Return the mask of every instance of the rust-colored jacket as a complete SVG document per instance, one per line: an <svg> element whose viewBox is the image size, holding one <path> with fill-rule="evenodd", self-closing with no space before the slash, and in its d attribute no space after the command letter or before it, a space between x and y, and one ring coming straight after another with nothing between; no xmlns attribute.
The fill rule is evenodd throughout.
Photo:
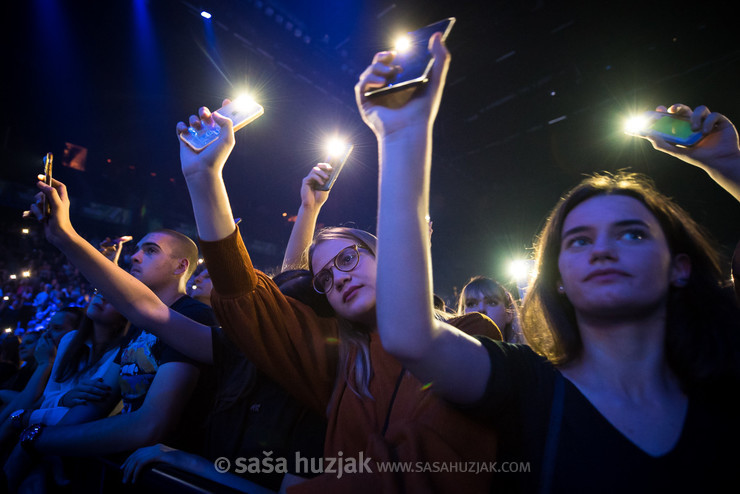
<svg viewBox="0 0 740 494"><path fill-rule="evenodd" d="M324 450L325 458L356 459L359 471L360 460L370 457L371 473L325 473L292 488L291 492L409 493L448 492L489 492L492 473L468 473L475 462L493 463L496 451L496 436L489 427L460 412L433 394L433 386L425 386L401 367L400 363L383 349L377 333L372 333L370 339L370 357L373 373L368 387L374 399L358 397L338 370L338 323L336 319L319 317L306 305L282 294L268 276L254 269L238 230L232 235L218 242L200 242L214 287L212 301L217 317L225 332L256 366L305 404L329 418ZM501 340L499 329L485 316L474 313L451 322L469 334L481 334ZM380 472L377 463L386 461L418 470L414 473Z"/></svg>

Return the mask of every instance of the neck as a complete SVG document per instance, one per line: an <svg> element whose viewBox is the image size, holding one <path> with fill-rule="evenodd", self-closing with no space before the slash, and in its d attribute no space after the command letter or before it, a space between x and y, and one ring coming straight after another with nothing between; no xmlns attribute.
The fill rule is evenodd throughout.
<svg viewBox="0 0 740 494"><path fill-rule="evenodd" d="M150 287L152 290L162 302L168 306L170 306L187 293L184 287L179 285L172 284L156 288Z"/></svg>
<svg viewBox="0 0 740 494"><path fill-rule="evenodd" d="M668 365L665 354L665 307L643 317L619 320L615 318L597 320L581 315L577 316L584 351L579 358L563 367L564 374L586 386L607 386L621 390L627 394L638 394L659 387L673 386L677 384L677 379Z"/></svg>

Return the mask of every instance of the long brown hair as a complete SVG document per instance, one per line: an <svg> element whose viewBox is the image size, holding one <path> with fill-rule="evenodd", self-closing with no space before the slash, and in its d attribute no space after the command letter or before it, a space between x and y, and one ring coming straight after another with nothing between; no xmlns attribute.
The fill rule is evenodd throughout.
<svg viewBox="0 0 740 494"><path fill-rule="evenodd" d="M372 376L372 370L370 358L370 329L363 325L337 316L339 324L339 358L340 372L347 382L350 389L358 396L373 399L372 395L369 390L369 382ZM323 241L334 239L349 239L370 253L373 257L377 257L377 237L363 230L345 227L333 227L320 230L316 235L308 253L309 265L311 263L315 247ZM355 355L353 368L350 368L350 362Z"/></svg>
<svg viewBox="0 0 740 494"><path fill-rule="evenodd" d="M91 357L86 342L94 340L94 321L84 314L77 330L62 357L54 377L55 382L64 382L86 372L95 366L108 351L121 345L125 339L126 334L130 324L122 315L113 329L107 342L100 348L93 348L95 352Z"/></svg>
<svg viewBox="0 0 740 494"><path fill-rule="evenodd" d="M666 353L668 362L685 387L719 377L738 377L738 336L740 332L740 309L723 276L719 254L709 236L680 206L656 190L651 180L643 175L632 173L620 172L616 174L597 174L585 179L561 199L552 211L535 245L537 275L525 298L522 311L523 329L528 342L534 349L557 365L570 362L581 354L583 347L573 307L567 297L557 291L560 276L558 261L560 255L562 227L566 217L577 205L595 196L608 195L623 195L639 200L657 219L664 233L672 255L685 254L690 258L692 269L685 287L671 287L667 304Z"/></svg>

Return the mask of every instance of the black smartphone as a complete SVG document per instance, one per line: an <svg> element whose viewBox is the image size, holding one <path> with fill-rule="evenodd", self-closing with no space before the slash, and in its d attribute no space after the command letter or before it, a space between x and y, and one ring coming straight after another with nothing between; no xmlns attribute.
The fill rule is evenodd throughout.
<svg viewBox="0 0 740 494"><path fill-rule="evenodd" d="M228 104L217 110L219 114L232 120L234 133L264 114L264 108L249 97L239 97ZM187 132L180 134L180 138L197 153L219 138L220 134L220 127L214 125L212 126L205 126L197 130L192 127L188 127Z"/></svg>
<svg viewBox="0 0 740 494"><path fill-rule="evenodd" d="M350 144L338 151L330 153L327 157L325 162L332 166L332 171L328 180L323 186L315 187L315 190L328 191L331 189L354 147L354 146Z"/></svg>
<svg viewBox="0 0 740 494"><path fill-rule="evenodd" d="M47 153L43 160L44 164L44 183L49 186L52 186L52 171L53 157L52 153ZM51 209L50 205L47 200L44 194L42 208L45 221L49 218L51 214Z"/></svg>
<svg viewBox="0 0 740 494"><path fill-rule="evenodd" d="M643 117L645 119L645 123L637 128L627 132L631 134L644 137L655 136L660 137L666 141L680 147L691 147L700 141L705 136L700 132L696 132L691 129L690 121L687 119L678 115L660 112L646 112Z"/></svg>
<svg viewBox="0 0 740 494"><path fill-rule="evenodd" d="M403 68L400 72L387 81L387 85L364 92L366 97L376 96L420 85L428 82L430 71L433 65L433 58L428 49L429 40L434 33L441 32L443 41L446 39L455 22L455 17L445 19L406 34L408 45L403 49L398 49L393 65L398 65Z"/></svg>

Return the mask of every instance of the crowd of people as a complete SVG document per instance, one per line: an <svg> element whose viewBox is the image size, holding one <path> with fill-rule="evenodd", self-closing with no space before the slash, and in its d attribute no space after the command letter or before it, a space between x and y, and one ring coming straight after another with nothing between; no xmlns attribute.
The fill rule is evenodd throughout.
<svg viewBox="0 0 740 494"><path fill-rule="evenodd" d="M139 480L150 465L161 462L221 485L247 492L630 492L718 490L732 479L733 448L740 437L734 393L740 378L738 302L716 250L698 223L641 175L597 173L574 188L554 207L536 243L537 275L521 302L499 281L480 275L467 281L453 311L435 296L431 277L430 226L427 219L433 128L451 57L438 33L429 40L434 63L428 84L402 98L365 96L400 70L390 52L378 53L356 85L357 107L379 144L380 178L377 234L341 226L315 230L332 170L323 162L312 169L300 186L301 203L280 272L272 276L254 268L234 218L221 174L235 144L231 120L204 108L176 127L179 134L203 127L219 128L221 138L198 152L180 141L180 159L192 202L200 243L174 230L154 230L138 240L124 270L119 264L125 238L90 243L73 228L69 214L69 192L62 182L38 183L40 191L29 212L44 227L2 246L6 264L1 266L3 339L0 365L0 449L5 485L12 492L45 492L63 488L92 489L106 481L108 491ZM684 117L704 138L693 147L678 147L649 135L653 147L699 167L740 201L740 148L736 129L727 118L708 109L673 105L656 112ZM103 457L120 464L120 475L112 480L91 466L91 458ZM10 270L26 265L30 276L10 279ZM521 471L497 471L494 465L526 465ZM223 461L247 464L244 469L221 468ZM411 470L377 467L381 464L411 465Z"/></svg>

